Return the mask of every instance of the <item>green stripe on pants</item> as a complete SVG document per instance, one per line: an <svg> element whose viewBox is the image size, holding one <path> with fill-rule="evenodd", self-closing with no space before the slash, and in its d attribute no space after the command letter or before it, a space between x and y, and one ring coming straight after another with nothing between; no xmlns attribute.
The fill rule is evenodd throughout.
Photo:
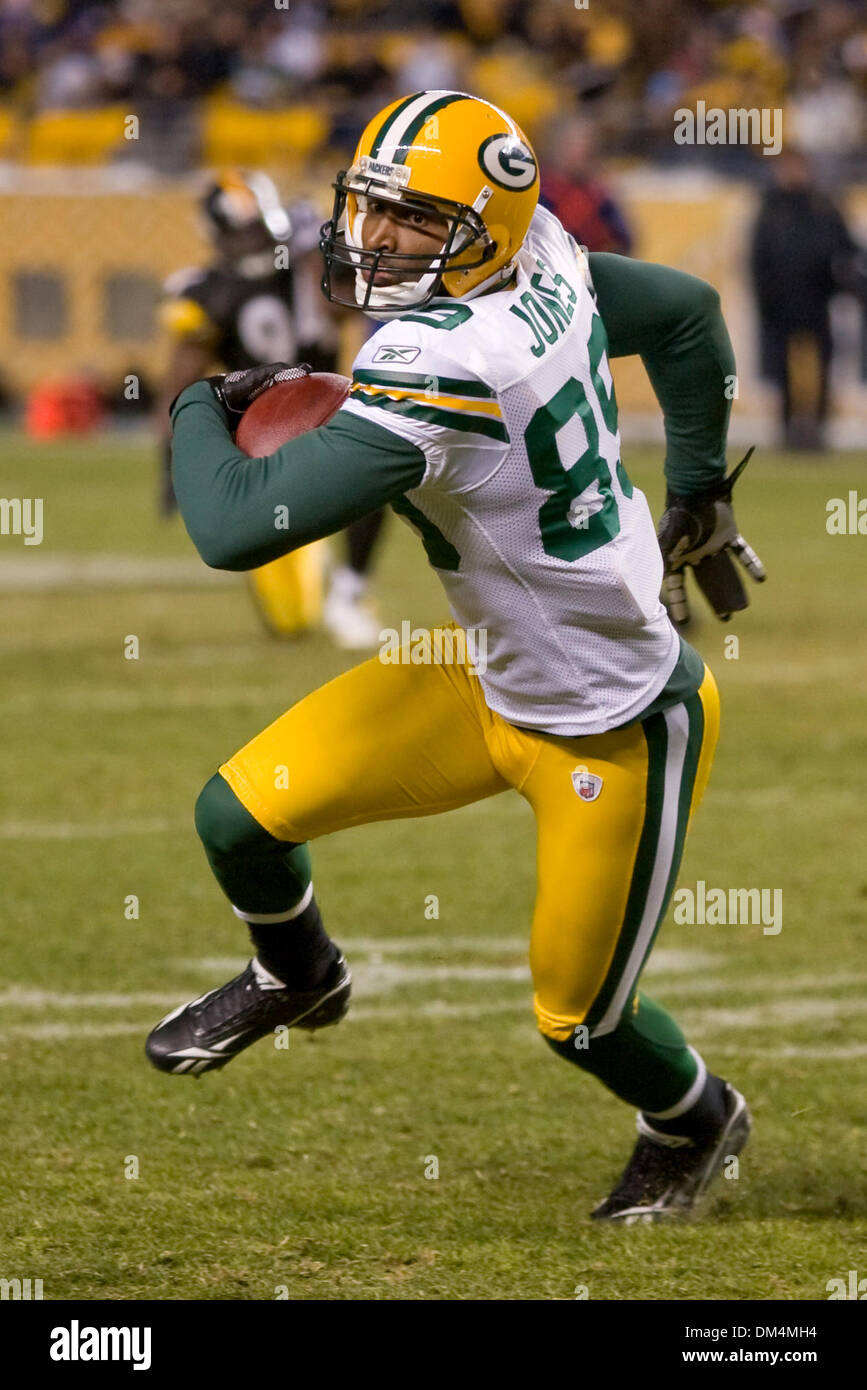
<svg viewBox="0 0 867 1390"><path fill-rule="evenodd" d="M611 968L587 1019L589 1028L603 1034L612 1030L631 1001L640 974L668 906L682 857L691 800L704 734L704 715L699 695L693 694L685 702L645 719L642 726L648 746L648 765L645 820L636 858L625 915Z"/></svg>

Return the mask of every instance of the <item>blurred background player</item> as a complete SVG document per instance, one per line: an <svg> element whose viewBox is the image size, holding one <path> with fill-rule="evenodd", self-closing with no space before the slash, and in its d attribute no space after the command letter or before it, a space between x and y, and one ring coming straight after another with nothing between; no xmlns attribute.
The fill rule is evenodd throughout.
<svg viewBox="0 0 867 1390"><path fill-rule="evenodd" d="M591 122L578 116L570 116L556 121L548 131L543 153L545 157L540 202L555 214L577 243L591 250L628 255L632 249L632 235L625 213L598 171L598 152L596 132Z"/></svg>
<svg viewBox="0 0 867 1390"><path fill-rule="evenodd" d="M177 508L172 485L167 406L181 390L216 367L231 372L274 360L305 361L316 371L336 372L338 357L338 325L320 291L321 261L318 245L320 219L312 205L300 202L286 210L269 176L232 170L213 181L200 204L217 255L209 266L182 270L169 278L160 317L173 345L158 408L162 453L159 502L162 515L171 516ZM380 625L367 600L368 573L384 513L380 510L354 523L346 532L347 562L333 566L323 605L323 590L328 550L325 542L317 542L251 573L250 585L256 606L270 632L289 636L322 622L339 646L350 650L376 646Z"/></svg>
<svg viewBox="0 0 867 1390"><path fill-rule="evenodd" d="M830 301L843 290L864 297L863 257L837 205L816 185L808 158L798 149L788 149L774 163L772 180L762 199L751 242L750 264L759 320L761 371L779 390L783 444L787 449L824 449L833 345Z"/></svg>

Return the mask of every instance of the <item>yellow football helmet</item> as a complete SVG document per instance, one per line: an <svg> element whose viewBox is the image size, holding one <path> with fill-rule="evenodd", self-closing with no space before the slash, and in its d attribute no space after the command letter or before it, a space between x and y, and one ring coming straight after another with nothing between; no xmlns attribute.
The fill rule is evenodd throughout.
<svg viewBox="0 0 867 1390"><path fill-rule="evenodd" d="M264 173L229 169L211 181L200 201L200 207L207 233L224 259L231 262L234 269L247 278L258 279L274 273L274 245L288 243L292 234L292 224L272 180Z"/></svg>
<svg viewBox="0 0 867 1390"><path fill-rule="evenodd" d="M539 188L537 161L527 137L508 115L487 101L461 92L430 91L409 95L385 107L365 128L349 170L338 174L332 219L323 226L321 244L326 266L321 288L330 300L366 310L376 319L395 317L445 294L457 299L471 297L509 279L537 204ZM441 250L434 256L363 249L362 231L368 203L372 200L400 203L407 211L438 212L449 224ZM406 271L407 278L396 283L375 284L377 271ZM345 270L354 272L354 293L351 299L345 283Z"/></svg>

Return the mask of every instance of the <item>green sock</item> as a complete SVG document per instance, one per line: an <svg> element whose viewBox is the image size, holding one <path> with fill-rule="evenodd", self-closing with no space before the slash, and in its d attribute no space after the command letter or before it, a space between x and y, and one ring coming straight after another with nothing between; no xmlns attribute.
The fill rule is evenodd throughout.
<svg viewBox="0 0 867 1390"><path fill-rule="evenodd" d="M311 883L312 865L308 846L279 840L262 827L240 802L224 779L217 773L205 786L196 804L196 825L214 875L231 903L243 912L268 915L284 913L299 904Z"/></svg>
<svg viewBox="0 0 867 1390"><path fill-rule="evenodd" d="M546 1041L560 1055L596 1077L620 1098L646 1112L659 1113L676 1106L685 1096L698 1077L699 1063L687 1044L679 1027L664 1009L646 996L638 994L637 1009L626 1012L615 1030L599 1037L587 1036L579 1027L573 1037L563 1043L546 1037Z"/></svg>

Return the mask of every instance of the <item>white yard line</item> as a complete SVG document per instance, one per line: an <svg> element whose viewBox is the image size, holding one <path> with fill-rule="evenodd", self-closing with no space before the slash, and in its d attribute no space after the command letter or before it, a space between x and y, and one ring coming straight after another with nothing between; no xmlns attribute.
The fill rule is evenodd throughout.
<svg viewBox="0 0 867 1390"><path fill-rule="evenodd" d="M353 1009L353 1017L400 1016L445 1010L494 1012L529 1007L530 977L526 964L505 965L428 963L409 964L379 959L374 958L353 964L355 998L361 1005ZM867 999L862 997L827 999L814 996L841 987L861 987L866 976L857 975L799 976L784 980L752 983L752 991L763 995L763 1002L739 1008L704 1007L697 996L707 992L707 981L694 981L697 991L687 982L673 982L667 991L683 998L686 1006L678 1013L689 1033L702 1034L748 1029L777 1028L807 1021L830 1020L867 1013ZM46 1012L59 1010L169 1008L183 1001L185 988L140 992L94 991L79 993L16 984L0 992L0 1009ZM521 999L479 1000L475 1002L431 1000L414 1002L394 1008L366 1008L364 1003L413 985L440 986L448 984L495 985L518 984L526 990ZM217 968L223 978L243 968L243 959L217 957L177 962L185 973L195 967L200 976ZM503 944L484 939L459 938L485 950L503 949ZM808 992L809 998L768 998L773 994L795 995L799 990ZM712 983L721 990L745 989L724 980ZM200 978L197 985L202 992L210 983ZM677 959L675 969L682 970L687 962ZM401 945L423 945L403 939Z"/></svg>
<svg viewBox="0 0 867 1390"><path fill-rule="evenodd" d="M435 1000L420 1005L379 1008L352 1008L342 1027L372 1023L379 1025L420 1019L470 1021L484 1016L511 1014L522 1016L529 1037L534 1028L528 1000L499 1001L463 1004ZM76 1023L54 1022L5 1025L0 1030L0 1043L6 1039L23 1038L38 1041L70 1041L132 1036L146 1037L151 1020L138 1023ZM774 1047L715 1044L715 1050L721 1054L760 1061L791 1060L823 1062L854 1060L867 1055L867 1043L824 1047L814 1044L804 1048L793 1045Z"/></svg>
<svg viewBox="0 0 867 1390"><path fill-rule="evenodd" d="M731 991L736 987L728 980L667 984L665 993L684 999L683 1015L692 1018L691 1030L716 1025L724 1029L783 1025L808 1018L830 1018L867 1011L867 1002L861 999L785 999L762 1005L738 1009L705 1008L693 1001L713 986L713 992ZM530 986L529 970L523 965L500 966L472 965L407 965L373 960L353 965L354 998L362 1001L392 992L403 985L460 983L485 984L515 983ZM183 1001L184 986L167 991L116 992L110 991L75 993L18 985L0 991L0 1009L40 1010L157 1007L171 1007ZM842 987L861 988L867 979L867 975L805 976L766 982L755 982L749 987L753 994L771 995L824 992ZM180 963L185 972L195 966L203 977L216 965L222 978L239 972L246 962L240 958L208 958ZM498 1008L496 1001L479 1001L479 1007ZM204 992L211 982L200 978L196 985ZM429 1006L421 1002L406 1006L411 1011ZM514 1008L514 1001L503 1001L503 1007Z"/></svg>
<svg viewBox="0 0 867 1390"><path fill-rule="evenodd" d="M164 1007L168 1009L178 1003L178 992L142 992L122 993L114 992L68 993L21 986L12 986L0 992L0 1008L14 1008L40 1010L94 1008L125 1009L139 1007Z"/></svg>
<svg viewBox="0 0 867 1390"><path fill-rule="evenodd" d="M99 839L170 833L191 830L191 817L173 820L156 818L136 820L119 820L111 822L85 822L63 821L59 822L13 821L0 822L0 840L81 839Z"/></svg>
<svg viewBox="0 0 867 1390"><path fill-rule="evenodd" d="M18 1037L41 1041L66 1041L71 1040L140 1035L144 1038L148 1031L148 1024L119 1023L115 1024L72 1024L51 1022L40 1024L28 1024L4 1026L0 1032L0 1044L4 1039Z"/></svg>
<svg viewBox="0 0 867 1390"><path fill-rule="evenodd" d="M743 1050L736 1046L714 1046L714 1051L720 1054L735 1057L750 1057L758 1060L762 1059L815 1061L832 1060L851 1060L867 1056L867 1043L824 1047L815 1046L801 1048L795 1045L791 1045L755 1051Z"/></svg>
<svg viewBox="0 0 867 1390"><path fill-rule="evenodd" d="M234 575L210 569L195 557L136 557L124 555L59 553L50 555L38 554L32 548L19 556L8 556L0 560L0 592L5 594L83 590L116 590L122 588L174 588L210 587L238 581Z"/></svg>
<svg viewBox="0 0 867 1390"><path fill-rule="evenodd" d="M696 1036L735 1030L775 1028L796 1024L843 1018L867 1013L867 998L854 998L837 1000L804 999L796 1000L780 1000L741 1009L704 1009L686 1008L678 1011L678 1021L685 1033Z"/></svg>
<svg viewBox="0 0 867 1390"><path fill-rule="evenodd" d="M355 971L356 965L352 958L356 953L373 957L367 965L381 965L390 955L409 954L448 955L453 952L463 951L483 954L514 953L526 957L529 947L529 937L457 936L430 934L420 931L418 936L387 938L353 938L340 935L340 943ZM696 972L719 967L719 957L701 951L660 948L651 957L646 973L657 975ZM235 974L245 966L247 960L240 956L208 956L197 958L180 958L170 961L168 965L177 970ZM529 969L523 966L525 977L529 979Z"/></svg>
<svg viewBox="0 0 867 1390"><path fill-rule="evenodd" d="M770 979L754 978L747 980L737 979L731 975L718 978L702 978L689 981L666 981L664 986L666 999L670 997L697 1000L696 1007L700 1007L699 1001L704 996L718 994L773 996L805 991L812 994L818 991L826 992L832 989L861 988L867 983L867 973L848 972L835 975L819 976L812 974Z"/></svg>
<svg viewBox="0 0 867 1390"><path fill-rule="evenodd" d="M173 709L187 710L194 714L204 709L219 709L235 707L257 709L271 705L278 712L290 703L289 695L275 686L271 689L258 685L254 688L237 686L200 691L188 690L168 691L156 688L151 690L105 690L22 693L0 700L0 716L28 715L37 711L55 710L88 715L96 712L121 713L142 710L163 711ZM134 681L135 673L131 670L129 679Z"/></svg>
<svg viewBox="0 0 867 1390"><path fill-rule="evenodd" d="M533 1028L530 975L526 964L448 963L449 952L465 951L484 957L499 953L524 957L527 942L520 936L455 936L421 933L417 936L348 938L343 942L351 959L360 956L353 965L356 999L348 1020L351 1024L403 1022L419 1018L466 1020L509 1013ZM785 1042L773 1047L727 1043L725 1037L748 1030L769 1030L778 1035L800 1025L856 1018L867 1013L867 997L816 998L837 989L863 989L867 975L858 972L821 975L805 973L787 978L737 980L708 973L720 967L720 957L700 951L663 948L653 957L653 975L667 981L666 992L684 1001L678 1016L688 1036L712 1042L724 1054L771 1060L844 1061L867 1055L867 1042L824 1046L813 1038L807 1047ZM143 1036L161 1013L209 986L208 974L225 978L244 967L244 957L175 958L166 963L168 971L199 977L191 988L133 992L109 991L69 992L19 984L0 991L0 1009L54 1015L68 1011L90 1011L90 1018L72 1022L56 1018L4 1023L0 1037L48 1041ZM510 988L502 998L377 1003L378 999L420 984L434 989L445 985L497 987L521 985L517 996ZM98 1022L98 1010L153 1010L153 1017L136 1022ZM717 993L761 999L737 1008L709 1007L701 1001Z"/></svg>

